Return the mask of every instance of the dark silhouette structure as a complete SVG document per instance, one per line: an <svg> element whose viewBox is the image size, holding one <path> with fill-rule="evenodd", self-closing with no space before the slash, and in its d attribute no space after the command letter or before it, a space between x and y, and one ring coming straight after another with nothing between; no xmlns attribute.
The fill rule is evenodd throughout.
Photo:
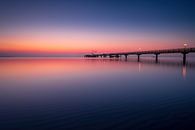
<svg viewBox="0 0 195 130"><path fill-rule="evenodd" d="M91 54L83 56L85 57L103 57L118 58L122 56L125 56L126 61L128 57L128 55L137 55L138 57L138 63L140 60L140 56L144 54L154 54L155 56L155 60L157 64L158 62L158 56L161 54L166 54L177 53L181 53L183 56L183 64L186 64L186 55L189 53L195 53L195 48L180 48L176 49L169 49L157 50L143 51L127 52L111 53L107 53Z"/></svg>

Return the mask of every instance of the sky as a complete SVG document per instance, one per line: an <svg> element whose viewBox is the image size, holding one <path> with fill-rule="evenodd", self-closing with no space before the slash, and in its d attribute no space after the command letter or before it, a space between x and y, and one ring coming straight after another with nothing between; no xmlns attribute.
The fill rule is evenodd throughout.
<svg viewBox="0 0 195 130"><path fill-rule="evenodd" d="M195 47L195 2L192 0L0 0L0 56L72 56L81 55L93 52L99 53L104 52L118 52L135 51L140 48L143 50L164 49L173 48L182 48L184 43L188 43L188 47Z"/></svg>

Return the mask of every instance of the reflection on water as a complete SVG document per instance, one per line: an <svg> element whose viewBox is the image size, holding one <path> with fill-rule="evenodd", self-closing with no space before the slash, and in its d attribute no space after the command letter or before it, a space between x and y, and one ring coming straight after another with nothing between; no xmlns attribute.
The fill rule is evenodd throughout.
<svg viewBox="0 0 195 130"><path fill-rule="evenodd" d="M141 63L139 61L138 65L139 69L139 72L141 72Z"/></svg>
<svg viewBox="0 0 195 130"><path fill-rule="evenodd" d="M122 59L84 59L46 58L2 58L0 61L0 129L89 129L148 129L152 130L161 129L169 129L174 130L183 129L195 129L195 66L194 62L190 62L185 66L177 59L171 60L161 59L158 64L151 60L142 59L140 62L135 62L138 60L130 59L126 61Z"/></svg>
<svg viewBox="0 0 195 130"><path fill-rule="evenodd" d="M187 67L184 65L182 68L182 75L185 79L187 72Z"/></svg>

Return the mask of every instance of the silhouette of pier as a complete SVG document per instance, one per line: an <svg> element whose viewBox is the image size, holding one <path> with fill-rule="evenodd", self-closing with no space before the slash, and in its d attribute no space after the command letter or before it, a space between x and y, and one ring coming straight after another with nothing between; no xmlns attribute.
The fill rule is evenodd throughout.
<svg viewBox="0 0 195 130"><path fill-rule="evenodd" d="M124 56L127 61L128 55L137 55L138 58L137 59L138 63L140 60L140 56L146 54L151 54L155 55L155 60L157 64L158 62L158 56L161 54L168 54L179 53L183 55L183 64L186 64L186 55L190 53L195 53L195 48L180 48L176 49L167 49L157 50L143 51L139 51L127 52L111 53L107 53L91 54L85 55L84 57L94 58L95 56L95 58L99 57L106 58L106 57L113 58L118 58L122 56Z"/></svg>

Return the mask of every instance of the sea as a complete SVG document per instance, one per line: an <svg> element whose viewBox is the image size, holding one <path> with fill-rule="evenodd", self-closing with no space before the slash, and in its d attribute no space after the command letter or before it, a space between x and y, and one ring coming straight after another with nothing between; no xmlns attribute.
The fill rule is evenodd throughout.
<svg viewBox="0 0 195 130"><path fill-rule="evenodd" d="M195 57L187 57L187 61L186 65L182 65L182 56L178 57L159 57L159 62L155 63L155 57L141 57L140 62L138 62L136 57L129 57L127 60L123 58L88 58L78 57L74 58L58 57L4 57L0 58L0 130L7 130L58 130L62 129L67 130L153 130L195 130Z"/></svg>

